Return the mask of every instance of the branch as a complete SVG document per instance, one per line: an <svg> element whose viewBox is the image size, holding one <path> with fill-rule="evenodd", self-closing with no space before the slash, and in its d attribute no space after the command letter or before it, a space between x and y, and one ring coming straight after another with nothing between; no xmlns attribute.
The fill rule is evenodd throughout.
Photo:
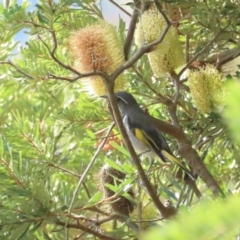
<svg viewBox="0 0 240 240"><path fill-rule="evenodd" d="M104 72L98 71L91 71L93 72L83 73L79 73L76 77L72 78L59 76L49 73L46 77L46 79L50 79L50 78L58 80L63 80L69 82L74 82L82 78L92 76L96 76L96 75L100 76L104 78L106 77L106 74Z"/></svg>
<svg viewBox="0 0 240 240"><path fill-rule="evenodd" d="M136 26L137 21L139 14L139 10L138 10L141 4L139 1L138 1L133 10L133 11L129 26L126 39L124 46L124 52L125 60L129 59L128 58L128 55L130 50L133 38Z"/></svg>
<svg viewBox="0 0 240 240"><path fill-rule="evenodd" d="M152 120L156 126L157 126L160 131L166 134L168 134L173 137L177 139L180 139L181 137L182 132L181 131L179 128L169 123L165 122L150 115L148 116L151 116Z"/></svg>
<svg viewBox="0 0 240 240"><path fill-rule="evenodd" d="M109 78L113 81L126 69L130 67L136 62L147 52L154 46L162 42L169 29L171 25L171 23L168 23L164 29L162 33L159 38L152 42L148 44L143 44L137 52L127 61L118 68L111 74Z"/></svg>
<svg viewBox="0 0 240 240"><path fill-rule="evenodd" d="M55 53L57 46L55 40L56 42L56 38L54 37L53 38L54 46L53 50L50 49L48 45L44 42L40 35L38 35L38 37L45 47L47 48L48 52L53 60L59 65L64 68L78 75L78 76L82 74L80 73L76 70L70 66L63 63L59 60L56 58ZM53 37L54 35L52 32Z"/></svg>
<svg viewBox="0 0 240 240"><path fill-rule="evenodd" d="M219 30L213 38L204 48L194 55L194 56L182 69L179 73L179 75L178 73L179 80L181 76L190 65L201 55L209 48L218 37L222 34L222 30Z"/></svg>
<svg viewBox="0 0 240 240"><path fill-rule="evenodd" d="M180 95L180 81L179 77L175 72L174 70L171 70L169 73L174 82L175 88L175 93L174 98L172 102L174 106L176 106L178 102Z"/></svg>
<svg viewBox="0 0 240 240"><path fill-rule="evenodd" d="M10 0L5 0L4 5L5 8L8 8L10 4Z"/></svg>
<svg viewBox="0 0 240 240"><path fill-rule="evenodd" d="M212 64L215 64L218 69L222 67L221 66L232 60L236 58L240 55L240 51L239 47L236 47L236 48L229 50L229 51L218 54L216 58L216 55L211 58L208 62Z"/></svg>
<svg viewBox="0 0 240 240"><path fill-rule="evenodd" d="M179 148L181 156L187 160L187 162L190 166L201 178L206 184L208 188L212 191L213 195L217 197L221 196L224 197L225 195L220 187L201 160L196 151L192 147L189 143L183 133L183 139L180 141L178 141Z"/></svg>
<svg viewBox="0 0 240 240"><path fill-rule="evenodd" d="M108 133L107 131L106 137L101 143L98 148L91 160L84 172L79 180L78 184L73 194L73 196L68 210L68 214L70 214L75 200L77 196L79 190L85 178L92 166L95 162L97 158L98 155L105 144L107 140L107 138L110 134L114 125L114 122L109 128Z"/></svg>
<svg viewBox="0 0 240 240"><path fill-rule="evenodd" d="M35 23L30 21L20 21L18 20L19 23L23 23L30 24L37 28L42 28L48 30L49 30L49 28Z"/></svg>
<svg viewBox="0 0 240 240"><path fill-rule="evenodd" d="M170 71L170 74L173 80L174 80L175 88L175 95L173 101L173 108L174 106L176 107L178 100L180 96L180 89L179 85L180 85L179 79L180 79L176 74L174 71ZM154 0L154 2L157 8L160 13L164 18L167 24L167 25L171 26L171 22L165 13L162 9L162 8L159 2L157 1L159 0Z"/></svg>
<svg viewBox="0 0 240 240"><path fill-rule="evenodd" d="M18 72L25 76L26 77L30 79L35 79L33 77L23 71L19 68L12 62L9 60L7 61L0 61L0 64L6 64L10 65L16 69L17 71Z"/></svg>
<svg viewBox="0 0 240 240"><path fill-rule="evenodd" d="M1 228L5 226L13 225L15 224L19 226L20 224L27 223L41 222L46 219L42 217L35 217L37 218L27 219L22 219L17 221L13 221L5 223L1 222L0 225Z"/></svg>
<svg viewBox="0 0 240 240"><path fill-rule="evenodd" d="M26 134L24 132L20 131L21 135L29 142L31 146L35 148L37 152L41 155L43 155L43 153L39 148L35 142Z"/></svg>
<svg viewBox="0 0 240 240"><path fill-rule="evenodd" d="M134 71L142 81L148 88L149 89L157 96L161 103L165 104L166 106L169 100L167 97L165 97L160 93L155 90L157 89L155 89L150 85L148 81L144 80L143 76L142 75L135 67L136 66L132 66L132 68ZM142 93L141 95L143 95Z"/></svg>
<svg viewBox="0 0 240 240"><path fill-rule="evenodd" d="M56 58L55 53L57 49L57 41L56 37L55 32L53 29L51 32L52 33L53 43L53 49L51 50L48 45L42 39L39 34L38 37L43 44L47 49L52 59L56 62L62 67L76 74L77 76L73 78L72 78L57 76L53 74L49 74L47 77L49 76L55 79L57 79L64 80L69 82L73 82L81 78L87 77L90 76L96 76L96 75L100 76L104 78L106 77L106 74L104 72L98 71L94 71L86 73L81 73L76 70L70 66L63 63L58 59Z"/></svg>
<svg viewBox="0 0 240 240"><path fill-rule="evenodd" d="M74 224L75 223L70 223L66 222L66 223L59 221L58 222L57 220L56 225L63 226L67 228L73 228L83 230L81 231L89 233L100 239L107 240L117 240L120 238L116 238L106 235L103 234L98 231L93 230L91 227L88 227L82 224L80 224L79 220L78 223Z"/></svg>
<svg viewBox="0 0 240 240"><path fill-rule="evenodd" d="M163 17L165 20L167 24L167 25L171 26L171 23L167 16L163 10L158 0L154 0L154 2L159 12Z"/></svg>
<svg viewBox="0 0 240 240"><path fill-rule="evenodd" d="M198 174L215 196L224 196L224 194L222 190L216 181L213 177L209 172L206 167L201 160L201 159L198 155L195 149L194 150L186 137L182 128L174 125L169 124L160 120L156 118L152 117L154 124L158 127L160 131L168 134L172 136L176 139L178 143L179 149L181 155L186 161L193 170Z"/></svg>
<svg viewBox="0 0 240 240"><path fill-rule="evenodd" d="M26 189L24 185L14 172L13 170L7 162L2 158L0 158L0 161L5 167L9 172L12 177L19 187L20 186L22 189Z"/></svg>
<svg viewBox="0 0 240 240"><path fill-rule="evenodd" d="M80 175L73 172L69 170L54 164L55 163L53 163L43 160L40 161L37 159L31 159L37 161L38 161L40 162L38 163L43 163L53 168L55 168L63 172L73 176L77 178L80 178Z"/></svg>
<svg viewBox="0 0 240 240"><path fill-rule="evenodd" d="M108 1L110 2L118 8L123 12L130 17L131 17L131 14L122 7L117 3L115 1L111 0Z"/></svg>

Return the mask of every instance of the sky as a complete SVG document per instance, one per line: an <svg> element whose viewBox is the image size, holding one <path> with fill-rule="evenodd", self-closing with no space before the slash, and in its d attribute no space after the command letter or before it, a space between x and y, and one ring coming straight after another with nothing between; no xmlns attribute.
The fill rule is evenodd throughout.
<svg viewBox="0 0 240 240"><path fill-rule="evenodd" d="M117 26L118 26L119 18L120 16L127 24L131 18L128 16L120 10L108 0L98 0L96 3L100 5L102 9L103 15L106 21L107 21ZM15 41L19 41L22 43L26 42L28 38L28 35L24 34L24 31L26 30L23 30L17 34L14 38ZM116 2L130 12L131 12L131 8L130 8L124 4L131 1L129 0L116 0ZM35 5L38 3L38 0L29 0L30 4L31 3L29 8L28 11L31 11L35 9ZM21 0L19 0L17 1L20 6L23 1ZM1 3L3 1L1 0L0 0Z"/></svg>

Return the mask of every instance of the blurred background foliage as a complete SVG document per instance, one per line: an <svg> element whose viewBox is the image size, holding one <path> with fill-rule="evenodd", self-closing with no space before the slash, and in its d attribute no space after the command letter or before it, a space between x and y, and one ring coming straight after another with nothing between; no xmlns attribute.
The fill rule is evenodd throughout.
<svg viewBox="0 0 240 240"><path fill-rule="evenodd" d="M24 0L21 4L11 0L8 6L0 4L0 172L1 179L0 228L1 239L121 239L137 239L140 232L150 231L149 235L140 235L140 239L220 239L235 239L239 231L239 179L240 113L239 109L240 89L237 77L235 58L239 55L239 36L240 32L239 11L239 1L230 0L192 1L159 1L179 31L179 37L184 47L187 61L211 42L210 48L198 57L190 67L195 69L207 63L213 63L226 77L226 97L224 111L220 112L214 109L208 114L200 114L194 104L190 95L186 75L182 82L181 97L178 102L177 113L180 122L189 140L201 156L205 155L204 162L227 196L236 195L235 197L216 202L212 198L212 193L199 178L197 184L203 196L202 200L197 199L187 187L175 177L177 169L160 165L156 162L148 172L149 162L144 159L143 166L162 200L169 199L172 205L180 209L176 219L162 221L151 200L145 191L122 143L118 130L114 128L79 190L70 215L68 212L79 178L102 142L112 122L106 102L88 95L81 85L81 80L70 82L66 80L74 76L68 67L73 63L68 52L68 40L73 32L103 17L98 1L83 0L75 1L64 0L54 1L39 0L33 11L28 11L29 2ZM134 94L139 102L152 115L170 123L168 110L158 97L158 93L170 98L174 96L175 88L169 77L154 78L146 56L143 56L136 64L124 72L128 81L127 90ZM134 209L130 216L118 215L111 209L111 204L118 204L115 198L110 198L115 194L122 195ZM123 172L127 176L112 173L113 180L111 184L103 182L103 170L106 164L117 171ZM128 25L121 20L117 28L124 42ZM28 36L28 40L24 43L14 41L14 36L23 30ZM170 136L166 136L170 146L174 153L179 157L177 142ZM131 55L136 51L137 47L133 45L131 49ZM220 33L219 38L212 39ZM128 190L133 189L134 195ZM96 236L95 232L103 235ZM106 196L111 199L104 200Z"/></svg>

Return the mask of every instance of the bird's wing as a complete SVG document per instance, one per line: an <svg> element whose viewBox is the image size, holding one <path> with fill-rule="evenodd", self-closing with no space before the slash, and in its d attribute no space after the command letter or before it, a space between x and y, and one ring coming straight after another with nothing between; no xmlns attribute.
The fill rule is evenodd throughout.
<svg viewBox="0 0 240 240"><path fill-rule="evenodd" d="M133 122L130 118L127 119L129 128L137 139L144 143L157 154L162 161L166 162L166 160L167 160L176 164L183 170L192 178L194 179L194 178L191 172L185 167L183 163L176 158L172 153L165 139L161 133L157 130L150 126L149 125L149 121L147 127L143 127L145 126L144 118L142 122L139 118L140 122L140 123Z"/></svg>
<svg viewBox="0 0 240 240"><path fill-rule="evenodd" d="M138 119L139 121L139 123L135 122L137 121L132 121L129 116L127 119L129 130L133 133L136 138L145 144L151 149L159 156L162 161L166 162L165 157L161 152L164 148L167 152L171 153L171 151L165 139L162 135L162 134L157 131L149 126L149 122L146 126L149 128L148 129L141 123L144 123L143 119Z"/></svg>

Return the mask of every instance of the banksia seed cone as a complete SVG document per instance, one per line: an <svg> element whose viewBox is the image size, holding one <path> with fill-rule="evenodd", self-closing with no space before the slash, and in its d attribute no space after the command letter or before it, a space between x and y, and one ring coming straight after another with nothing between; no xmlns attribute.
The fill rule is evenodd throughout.
<svg viewBox="0 0 240 240"><path fill-rule="evenodd" d="M178 67L183 66L185 62L183 50L181 43L179 41L177 32L174 27L170 27L162 42L152 49L152 51L148 53L149 62L154 73L158 76L160 76L167 73L171 70L177 69ZM153 3L149 8L149 9L145 11L141 17L136 29L135 41L138 47L144 42L149 43L159 38L163 31L166 25L166 21Z"/></svg>
<svg viewBox="0 0 240 240"><path fill-rule="evenodd" d="M106 184L117 185L121 183L121 179L122 180L125 178L126 174L117 170L113 168L108 165L104 165L100 172L98 176L101 178L101 190L103 191L106 198L112 197L112 196L116 193L111 190L104 185ZM120 195L111 205L112 210L116 212L124 215L128 215L132 212L134 208L134 204L131 201L124 197ZM134 197L134 194L132 189L131 189L127 192L130 196Z"/></svg>
<svg viewBox="0 0 240 240"><path fill-rule="evenodd" d="M218 71L213 65L207 65L203 68L200 68L198 71L190 70L188 80L191 94L194 102L198 110L203 113L207 113L211 111L211 106L218 100L222 97L223 93L222 86L222 75Z"/></svg>
<svg viewBox="0 0 240 240"><path fill-rule="evenodd" d="M71 54L74 59L74 63L75 69L81 73L85 73L95 71L101 71L107 74L110 74L124 62L123 46L115 29L112 25L104 21L99 21L97 24L90 26L85 27L74 34L71 38L69 47ZM99 96L106 94L105 84L100 76L91 76L84 78L83 82L89 92L92 94ZM124 82L124 77L121 73L115 82L115 91L123 90L125 81Z"/></svg>

